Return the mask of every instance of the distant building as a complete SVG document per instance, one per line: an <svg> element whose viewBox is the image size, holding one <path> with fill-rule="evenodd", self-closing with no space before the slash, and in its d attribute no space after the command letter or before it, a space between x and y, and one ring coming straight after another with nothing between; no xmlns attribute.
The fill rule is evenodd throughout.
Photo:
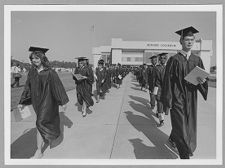
<svg viewBox="0 0 225 168"><path fill-rule="evenodd" d="M182 49L182 48L179 42L169 42L163 41L159 42L139 41L124 41L120 38L113 38L111 42L111 46L106 46L94 47L92 52L94 63L94 67L96 67L99 59L102 59L109 63L115 64L119 63L123 65L140 65L144 63L150 64L150 60L149 57L156 54L164 52L167 52L169 56L175 55L178 51ZM200 39L195 41L195 43L192 50L193 53L201 57L203 61L205 68L208 72L210 72L211 60L212 54L213 56L212 44L212 40L204 40Z"/></svg>

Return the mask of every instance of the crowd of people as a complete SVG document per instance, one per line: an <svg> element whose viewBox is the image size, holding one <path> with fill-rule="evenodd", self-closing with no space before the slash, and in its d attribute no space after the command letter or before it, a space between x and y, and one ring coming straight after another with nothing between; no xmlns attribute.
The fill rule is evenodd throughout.
<svg viewBox="0 0 225 168"><path fill-rule="evenodd" d="M96 87L96 103L99 103L100 99L105 99L105 96L112 86L114 86L119 89L123 79L128 73L129 69L121 67L121 64L113 65L107 64L109 63L104 63L104 60L100 59L98 62L98 66L97 68L93 70L91 66L89 66L88 58L84 57L78 57L78 66L73 73L73 80L74 78L76 84L77 98L79 103L82 107L82 114L84 118L87 114L87 111L90 110L89 107L94 105L94 102L92 96L94 96L92 89L92 86L95 81Z"/></svg>
<svg viewBox="0 0 225 168"><path fill-rule="evenodd" d="M26 73L27 69L26 71L26 68L22 68L18 63L12 63L11 68L11 75L13 79L14 77L14 81L11 85L12 88L16 87L20 87L20 79L22 76L22 74Z"/></svg>
<svg viewBox="0 0 225 168"><path fill-rule="evenodd" d="M151 65L149 66L146 64L141 65L138 67L134 68L133 72L135 76L137 81L138 81L142 91L143 87L145 90L149 89L151 110L152 108L152 111L155 107L156 103L157 100L157 110L156 115L159 119L159 127L164 125L164 114L168 115L168 113L169 109L164 107L162 101L163 101L161 96L163 83L165 72L166 62L168 58L167 53L159 53L161 54L154 55L150 57L151 61Z"/></svg>
<svg viewBox="0 0 225 168"><path fill-rule="evenodd" d="M159 126L164 126L164 115L170 112L172 129L170 136L168 140L173 148L177 149L181 159L189 159L193 154L196 148L197 126L197 91L199 90L205 100L207 99L208 87L207 80L200 77L197 78L198 84L194 85L188 82L184 79L187 74L197 66L204 69L204 66L201 58L191 53L195 38L194 34L198 32L195 28L189 27L176 32L180 37L180 42L182 46L182 50L168 59L168 53L162 53L152 56L150 66L144 64L137 68L133 69L133 73L140 84L141 89L148 89L150 94L150 101L151 109L154 109L157 103L157 116L159 119ZM37 128L37 150L33 158L41 158L43 154L42 148L44 144L51 145L52 141L56 139L60 134L59 104L65 109L69 99L61 82L56 72L51 67L45 53L49 50L45 48L30 47L30 59L32 67L28 74L26 84L18 107L21 111L25 105L32 104L37 116L36 124ZM75 81L76 87L77 101L82 107L82 116L86 117L89 107L94 105L93 96L96 96L96 103L99 103L100 99L105 99L105 95L109 92L111 87L114 86L119 89L125 76L129 73L130 69L124 68L118 63L117 65L112 65L105 63L102 59L98 61L98 68L92 69L86 57L78 57L78 66L72 74L72 76ZM96 95L94 95L92 88L95 81L96 87Z"/></svg>

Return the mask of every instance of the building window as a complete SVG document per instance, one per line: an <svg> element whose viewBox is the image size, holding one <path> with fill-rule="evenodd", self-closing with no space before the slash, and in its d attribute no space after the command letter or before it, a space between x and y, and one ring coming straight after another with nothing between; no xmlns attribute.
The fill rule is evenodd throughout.
<svg viewBox="0 0 225 168"><path fill-rule="evenodd" d="M122 61L125 62L126 62L126 57L122 57Z"/></svg>
<svg viewBox="0 0 225 168"><path fill-rule="evenodd" d="M131 62L131 57L122 57L122 61L125 62Z"/></svg>
<svg viewBox="0 0 225 168"><path fill-rule="evenodd" d="M143 58L141 57L135 57L135 62L142 62L143 60Z"/></svg>

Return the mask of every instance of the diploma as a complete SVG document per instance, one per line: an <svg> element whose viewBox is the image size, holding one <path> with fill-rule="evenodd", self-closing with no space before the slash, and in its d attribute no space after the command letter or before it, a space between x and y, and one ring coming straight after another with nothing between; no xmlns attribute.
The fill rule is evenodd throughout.
<svg viewBox="0 0 225 168"><path fill-rule="evenodd" d="M197 66L188 74L187 74L185 78L184 79L190 83L192 83L194 85L198 85L199 83L197 79L200 77L200 78L204 79L208 77L209 75L210 74L203 69Z"/></svg>
<svg viewBox="0 0 225 168"><path fill-rule="evenodd" d="M78 80L86 79L86 77L81 75L82 74L73 74L74 77Z"/></svg>

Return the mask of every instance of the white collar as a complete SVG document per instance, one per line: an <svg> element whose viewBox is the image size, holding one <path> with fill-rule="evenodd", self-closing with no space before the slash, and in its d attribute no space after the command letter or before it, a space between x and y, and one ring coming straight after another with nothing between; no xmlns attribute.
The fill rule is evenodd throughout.
<svg viewBox="0 0 225 168"><path fill-rule="evenodd" d="M180 50L179 53L180 53L188 59L186 60L188 60L191 54L191 50L187 52L183 50Z"/></svg>

